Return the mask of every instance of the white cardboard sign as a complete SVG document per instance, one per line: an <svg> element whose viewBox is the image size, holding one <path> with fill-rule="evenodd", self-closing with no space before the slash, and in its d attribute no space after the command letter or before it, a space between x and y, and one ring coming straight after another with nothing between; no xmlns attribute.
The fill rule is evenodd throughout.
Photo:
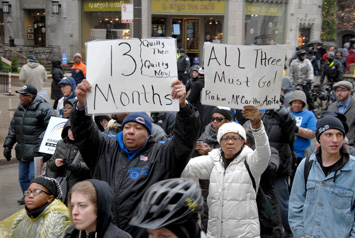
<svg viewBox="0 0 355 238"><path fill-rule="evenodd" d="M47 127L45 134L40 147L39 152L50 154L54 154L58 141L62 139L61 134L65 124L66 123L68 119L63 118L55 117L52 116Z"/></svg>
<svg viewBox="0 0 355 238"><path fill-rule="evenodd" d="M87 43L87 79L90 83L92 87L91 92L87 94L87 114L105 114L123 112L167 111L178 111L179 107L179 103L178 99L172 99L171 94L171 83L178 78L177 74L176 51L176 40L172 38L153 38L149 39L129 39L102 41L93 41Z"/></svg>
<svg viewBox="0 0 355 238"><path fill-rule="evenodd" d="M286 50L285 45L262 46L251 46L205 43L204 48L205 80L205 87L202 92L202 103L207 105L222 106L239 109L242 109L244 105L253 105L261 109L268 109L279 108L282 78L282 74L285 60Z"/></svg>

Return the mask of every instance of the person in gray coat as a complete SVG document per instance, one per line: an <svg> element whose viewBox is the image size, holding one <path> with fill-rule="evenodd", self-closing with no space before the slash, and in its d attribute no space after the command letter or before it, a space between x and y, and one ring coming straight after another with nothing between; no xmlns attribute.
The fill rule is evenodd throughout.
<svg viewBox="0 0 355 238"><path fill-rule="evenodd" d="M351 82L347 81L342 81L338 82L333 85L333 89L336 91L336 95L337 101L331 104L328 109L329 111L343 113L346 117L346 121L349 128L354 128L355 126L355 102L351 94L353 90L353 85ZM355 143L355 131L354 129L350 129L346 134L349 140L349 145L354 147Z"/></svg>

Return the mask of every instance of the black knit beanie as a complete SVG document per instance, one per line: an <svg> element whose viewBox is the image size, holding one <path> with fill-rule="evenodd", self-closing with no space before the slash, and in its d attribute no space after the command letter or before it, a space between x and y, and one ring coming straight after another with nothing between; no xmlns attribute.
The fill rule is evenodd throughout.
<svg viewBox="0 0 355 238"><path fill-rule="evenodd" d="M174 233L177 237L182 238L200 238L201 230L197 222L198 221L189 220L184 223L180 224L171 224L164 227Z"/></svg>
<svg viewBox="0 0 355 238"><path fill-rule="evenodd" d="M216 107L213 111L213 113L218 113L224 116L227 121L232 121L232 115L230 109L220 107Z"/></svg>
<svg viewBox="0 0 355 238"><path fill-rule="evenodd" d="M51 195L54 195L55 198L60 198L61 196L61 190L58 183L55 179L43 176L39 177L37 177L32 180L30 184L35 183L39 184L46 188Z"/></svg>
<svg viewBox="0 0 355 238"><path fill-rule="evenodd" d="M324 132L331 129L335 129L340 131L343 133L343 137L345 137L345 130L343 125L341 121L337 117L331 116L324 116L324 117L318 120L317 125L316 138L318 142L321 135Z"/></svg>

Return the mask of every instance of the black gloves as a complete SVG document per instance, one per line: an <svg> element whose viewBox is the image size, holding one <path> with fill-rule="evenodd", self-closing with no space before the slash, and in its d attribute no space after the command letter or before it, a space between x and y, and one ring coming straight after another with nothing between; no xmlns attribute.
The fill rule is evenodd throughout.
<svg viewBox="0 0 355 238"><path fill-rule="evenodd" d="M8 147L4 147L3 155L4 155L7 161L10 161L12 156L11 155L11 151L12 149Z"/></svg>
<svg viewBox="0 0 355 238"><path fill-rule="evenodd" d="M80 163L73 163L69 165L68 164L67 169L70 170L72 172L79 172L81 168L81 167Z"/></svg>

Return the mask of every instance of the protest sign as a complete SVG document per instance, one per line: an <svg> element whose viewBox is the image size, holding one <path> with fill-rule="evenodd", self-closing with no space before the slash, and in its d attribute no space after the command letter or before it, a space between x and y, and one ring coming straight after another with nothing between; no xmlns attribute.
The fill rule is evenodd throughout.
<svg viewBox="0 0 355 238"><path fill-rule="evenodd" d="M202 103L207 105L222 106L239 109L242 109L244 105L253 105L261 109L266 109L279 108L280 102L280 95L283 69L285 60L286 48L284 45L265 46L245 46L221 44L205 43L204 48L205 80L205 87L202 92Z"/></svg>
<svg viewBox="0 0 355 238"><path fill-rule="evenodd" d="M44 136L39 151L40 152L48 154L54 154L55 149L58 142L58 141L62 139L61 134L65 124L66 123L68 119L55 117L51 117Z"/></svg>
<svg viewBox="0 0 355 238"><path fill-rule="evenodd" d="M87 114L104 114L122 112L157 111L178 111L179 107L179 100L171 98L171 83L178 78L177 74L176 51L176 40L171 38L154 38L150 39L131 39L87 42L87 79L92 86L91 93L87 93Z"/></svg>

